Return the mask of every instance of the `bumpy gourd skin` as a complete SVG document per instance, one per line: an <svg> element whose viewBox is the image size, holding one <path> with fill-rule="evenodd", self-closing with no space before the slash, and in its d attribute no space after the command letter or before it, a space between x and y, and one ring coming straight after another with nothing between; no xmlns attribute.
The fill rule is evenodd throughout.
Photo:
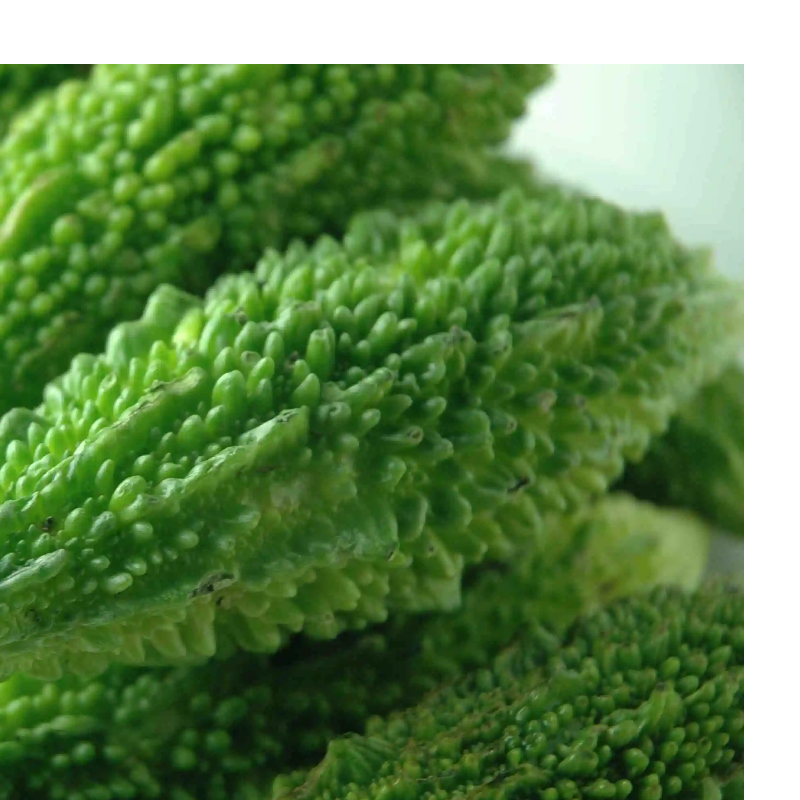
<svg viewBox="0 0 800 800"><path fill-rule="evenodd" d="M704 258L675 245L660 217L630 215L601 202L553 193L533 200L512 192L497 203L437 205L404 222L384 213L357 219L341 245L330 239L265 255L255 274L224 276L203 302L166 286L155 293L142 320L115 328L104 355L76 357L68 373L49 386L39 409L12 411L0 424L5 453L0 477L0 674L19 669L56 676L63 667L81 672L101 671L109 659L140 663L211 655L218 635L252 650L275 650L289 630L323 637L385 619L389 608L419 611L456 606L464 564L511 556L535 534L544 513L574 509L619 476L626 458L641 456L652 434L663 432L670 414L741 345L741 288L712 273Z"/></svg>
<svg viewBox="0 0 800 800"><path fill-rule="evenodd" d="M655 440L641 463L630 465L621 484L630 491L659 503L691 509L726 531L744 536L744 386L743 367L736 364L727 369L719 379L704 387L677 415L671 423L666 435Z"/></svg>
<svg viewBox="0 0 800 800"><path fill-rule="evenodd" d="M454 613L421 615L397 614L386 625L369 632L346 634L331 645L331 655L321 656L320 644L302 639L278 656L287 668L275 693L275 713L267 716L283 720L273 729L285 746L284 767L308 765L311 757L320 758L332 737L349 732L363 732L366 719L415 704L429 691L472 670L490 665L492 659L515 639L540 622L562 631L578 616L624 596L664 584L696 588L703 573L708 547L708 530L691 515L660 509L622 495L612 495L570 516L549 520L543 539L512 565L482 565L467 576L462 603Z"/></svg>
<svg viewBox="0 0 800 800"><path fill-rule="evenodd" d="M5 134L14 115L36 96L40 92L71 78L78 78L87 68L77 65L41 64L0 64L0 137Z"/></svg>
<svg viewBox="0 0 800 800"><path fill-rule="evenodd" d="M689 515L659 509L621 495L609 497L571 517L552 522L525 558L504 570L479 568L458 610L450 614L404 615L369 633L344 635L331 644L298 640L273 659L245 652L197 668L147 669L114 666L100 678L81 680L69 675L54 684L15 676L0 685L0 800L24 797L33 800L164 797L173 800L227 800L251 796L264 798L275 774L319 762L330 739L349 732L363 732L368 717L413 705L428 691L473 669L485 666L519 634L545 622L562 630L581 613L664 580L693 588L703 570L708 531ZM667 556L674 548L681 554L675 561Z"/></svg>
<svg viewBox="0 0 800 800"><path fill-rule="evenodd" d="M523 113L526 95L551 75L546 65L350 65L97 65L87 81L72 81L46 94L18 119L0 147L0 408L37 404L45 382L61 373L76 353L99 351L112 324L139 316L151 290L164 281L201 293L220 270L250 269L264 247L282 245L292 237L340 232L353 212L378 205L397 207L458 188L459 176L469 162L486 158L489 173L496 158L484 150L505 138L514 119Z"/></svg>
<svg viewBox="0 0 800 800"><path fill-rule="evenodd" d="M541 195L558 189L540 173L535 162L528 159L521 159L499 153L473 150L465 151L461 156L451 153L452 165L440 170L439 179L423 194L413 195L406 201L393 199L390 204L390 210L398 214L410 214L417 213L433 201L445 202L453 199L480 200L496 200L502 193L513 190L521 191L531 196ZM386 202L381 202L380 206L387 208Z"/></svg>
<svg viewBox="0 0 800 800"><path fill-rule="evenodd" d="M302 778L296 775L276 783L275 796L307 800L430 800L466 798L473 800L604 798L721 798L724 784L740 782L744 759L744 630L743 589L715 586L690 595L660 587L648 595L623 600L577 622L562 638L542 630L499 659L493 668L429 695L417 708L370 723L367 735L333 740L322 763L297 788L290 788Z"/></svg>

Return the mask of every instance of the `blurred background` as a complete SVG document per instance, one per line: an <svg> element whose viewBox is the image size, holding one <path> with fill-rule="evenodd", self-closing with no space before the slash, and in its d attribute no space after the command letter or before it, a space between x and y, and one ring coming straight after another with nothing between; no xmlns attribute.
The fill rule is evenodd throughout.
<svg viewBox="0 0 800 800"><path fill-rule="evenodd" d="M732 276L743 277L744 217L744 66L738 65L557 65L554 81L531 100L526 119L519 124L511 141L514 153L534 156L545 173L632 208L657 208L665 211L675 233L688 244L708 244L714 248L719 269Z"/></svg>
<svg viewBox="0 0 800 800"><path fill-rule="evenodd" d="M659 209L665 212L675 234L686 243L710 245L714 249L718 269L733 277L744 277L744 66L738 65L557 65L554 81L531 99L526 118L517 126L510 145L513 153L534 157L543 173L633 209ZM709 573L744 573L744 542L719 534L712 539Z"/></svg>

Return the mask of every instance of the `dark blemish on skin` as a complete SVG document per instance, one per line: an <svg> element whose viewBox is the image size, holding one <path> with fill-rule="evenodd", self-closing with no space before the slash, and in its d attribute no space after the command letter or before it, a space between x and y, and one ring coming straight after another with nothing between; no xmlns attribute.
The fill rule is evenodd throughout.
<svg viewBox="0 0 800 800"><path fill-rule="evenodd" d="M523 476L518 479L508 490L508 494L514 493L530 485L531 481L529 477Z"/></svg>
<svg viewBox="0 0 800 800"><path fill-rule="evenodd" d="M609 580L601 583L598 589L600 595L606 597L610 597L614 591L616 587L614 580Z"/></svg>
<svg viewBox="0 0 800 800"><path fill-rule="evenodd" d="M226 584L234 580L234 575L231 573L218 573L212 575L207 578L196 588L190 594L190 598L194 598L211 594L218 590L222 584ZM222 600L220 596L217 601L218 606Z"/></svg>
<svg viewBox="0 0 800 800"><path fill-rule="evenodd" d="M26 619L31 622L31 624L37 627L41 627L42 623L42 619L41 615L38 610L32 608L26 609L25 615Z"/></svg>
<svg viewBox="0 0 800 800"><path fill-rule="evenodd" d="M489 786L495 786L500 784L508 777L510 773L506 770L501 770L494 776L484 785Z"/></svg>
<svg viewBox="0 0 800 800"><path fill-rule="evenodd" d="M291 366L296 363L299 358L299 352L295 350L290 355L287 360L287 368Z"/></svg>

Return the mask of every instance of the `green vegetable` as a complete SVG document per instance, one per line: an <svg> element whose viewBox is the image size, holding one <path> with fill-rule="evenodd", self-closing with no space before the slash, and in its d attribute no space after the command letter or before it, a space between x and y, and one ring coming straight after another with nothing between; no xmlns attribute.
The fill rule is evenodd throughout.
<svg viewBox="0 0 800 800"><path fill-rule="evenodd" d="M660 510L625 496L612 496L568 519L553 520L525 558L508 568L480 569L465 592L462 605L452 614L403 615L370 632L324 644L298 640L275 659L242 652L197 668L149 669L113 666L99 679L80 679L70 675L53 684L15 675L0 686L0 800L35 800L162 797L174 800L217 800L266 796L271 779L279 772L316 763L333 737L352 731L363 732L367 717L415 704L427 691L472 669L485 666L520 633L546 621L564 629L576 616L622 595L649 587L662 580L693 588L703 569L708 531L687 514ZM673 549L680 553L675 562L667 556Z"/></svg>
<svg viewBox="0 0 800 800"><path fill-rule="evenodd" d="M691 595L662 587L645 596L623 600L579 621L562 638L542 629L499 659L492 670L483 670L426 698L417 708L371 722L367 736L351 736L331 741L324 761L298 786L300 774L276 782L274 795L295 800L426 800L469 797L473 800L592 798L719 798L729 782L732 796L743 781L744 741L744 607L742 589L715 586Z"/></svg>
<svg viewBox="0 0 800 800"><path fill-rule="evenodd" d="M280 757L285 766L308 765L312 757L320 758L330 738L349 732L363 732L367 717L414 705L428 692L470 670L486 666L517 637L541 622L562 631L578 616L614 600L661 583L695 589L702 574L708 547L708 530L684 512L665 511L622 495L612 495L570 517L552 519L542 540L510 567L496 564L479 567L468 576L461 605L455 612L424 615L397 614L383 627L359 634L346 634L323 650L319 643L299 641L281 655L282 668L274 692L275 711L267 715L273 735L285 748ZM682 548L676 564L669 556Z"/></svg>
<svg viewBox="0 0 800 800"><path fill-rule="evenodd" d="M293 237L341 231L353 212L379 204L401 208L433 196L483 195L506 182L522 186L530 180L526 167L495 157L488 148L501 142L524 109L526 94L547 80L551 72L545 65L305 65L96 65L87 81L70 81L44 94L18 118L0 147L0 409L40 403L43 385L66 369L74 354L99 351L112 324L139 316L150 292L165 281L199 293L206 289L218 271L250 268L264 247L282 245Z"/></svg>
<svg viewBox="0 0 800 800"><path fill-rule="evenodd" d="M0 64L0 137L5 134L15 114L41 92L71 78L78 78L86 68L79 65L41 64Z"/></svg>
<svg viewBox="0 0 800 800"><path fill-rule="evenodd" d="M726 370L719 379L705 386L679 413L671 423L666 435L655 440L641 463L630 465L622 485L631 492L659 503L691 509L725 530L742 536L744 532L744 386L743 367L734 364Z"/></svg>
<svg viewBox="0 0 800 800"><path fill-rule="evenodd" d="M505 191L516 189L534 197L548 191L553 191L553 187L541 176L532 161L525 159L517 159L504 155L472 151L459 157L452 154L452 167L447 174L442 174L426 195L412 196L407 202L393 201L390 210L400 214L417 213L433 200L444 201L455 199L480 200L495 200Z"/></svg>
<svg viewBox="0 0 800 800"><path fill-rule="evenodd" d="M0 477L0 675L24 669L55 678L63 668L83 673L101 671L110 659L137 662L188 660L215 653L217 635L257 652L278 649L288 630L324 637L385 619L389 609L420 611L455 607L464 566L489 558L511 558L537 531L544 513L568 511L605 490L686 398L741 346L741 288L710 271L704 258L673 242L661 218L630 215L602 202L553 193L531 200L511 192L496 203L436 205L405 221L383 213L356 220L341 245L330 239L265 255L255 274L227 275L200 301L166 286L155 293L142 320L115 328L104 355L76 357L69 372L46 388L44 403L32 412L16 411L0 425L8 441Z"/></svg>

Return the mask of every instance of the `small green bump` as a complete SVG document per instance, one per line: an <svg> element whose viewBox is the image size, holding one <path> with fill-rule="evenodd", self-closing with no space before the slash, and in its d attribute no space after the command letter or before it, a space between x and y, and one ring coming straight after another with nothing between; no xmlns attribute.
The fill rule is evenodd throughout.
<svg viewBox="0 0 800 800"><path fill-rule="evenodd" d="M129 529L131 535L137 543L144 543L152 540L154 536L154 530L152 525L148 522L140 521L132 524Z"/></svg>
<svg viewBox="0 0 800 800"><path fill-rule="evenodd" d="M147 482L143 477L137 476L127 478L119 484L115 490L109 502L109 510L113 512L117 512L129 505L147 488Z"/></svg>
<svg viewBox="0 0 800 800"><path fill-rule="evenodd" d="M175 543L178 548L184 550L191 550L199 544L199 536L195 531L188 529L180 532L175 539Z"/></svg>
<svg viewBox="0 0 800 800"><path fill-rule="evenodd" d="M626 720L608 729L607 735L608 742L611 747L616 749L624 747L631 743L639 734L640 730L640 725L633 720Z"/></svg>
<svg viewBox="0 0 800 800"><path fill-rule="evenodd" d="M176 747L172 752L172 764L174 768L180 771L189 771L194 769L198 762L195 753L191 750L185 747Z"/></svg>
<svg viewBox="0 0 800 800"><path fill-rule="evenodd" d="M133 583L133 576L126 572L122 572L103 580L103 588L106 593L113 595L119 594L129 588Z"/></svg>

